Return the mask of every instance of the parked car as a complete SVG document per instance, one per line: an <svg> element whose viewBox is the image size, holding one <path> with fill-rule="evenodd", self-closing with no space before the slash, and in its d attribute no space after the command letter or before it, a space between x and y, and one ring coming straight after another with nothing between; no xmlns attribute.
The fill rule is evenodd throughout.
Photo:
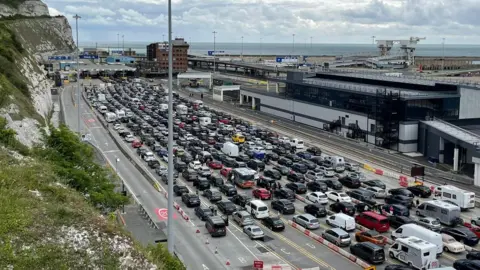
<svg viewBox="0 0 480 270"><path fill-rule="evenodd" d="M369 242L362 242L351 246L350 249L351 254L356 256L361 259L369 262L373 264L382 264L385 260L385 253L383 247L381 247L373 243Z"/></svg>
<svg viewBox="0 0 480 270"><path fill-rule="evenodd" d="M294 214L295 212L295 208L293 204L290 200L284 199L281 199L277 200L273 200L271 203L271 208L274 210L276 210L285 215L288 214Z"/></svg>
<svg viewBox="0 0 480 270"><path fill-rule="evenodd" d="M379 246L385 246L387 243L387 238L378 233L377 231L373 230L369 230L367 231L360 231L355 233L355 238L357 242L370 242Z"/></svg>
<svg viewBox="0 0 480 270"><path fill-rule="evenodd" d="M194 211L196 216L202 221L205 221L208 216L213 216L213 214L210 208L206 207L197 206Z"/></svg>
<svg viewBox="0 0 480 270"><path fill-rule="evenodd" d="M264 188L257 188L252 191L252 195L253 197L258 199L265 200L271 199L271 195L270 191Z"/></svg>
<svg viewBox="0 0 480 270"><path fill-rule="evenodd" d="M285 225L283 221L277 216L269 216L269 217L262 219L262 224L268 228L273 231L282 231L285 229Z"/></svg>
<svg viewBox="0 0 480 270"><path fill-rule="evenodd" d="M344 192L332 191L331 191L324 192L330 200L338 202L342 201L343 202L351 202L351 198L345 193Z"/></svg>
<svg viewBox="0 0 480 270"><path fill-rule="evenodd" d="M318 219L310 214L301 214L293 217L292 220L293 222L298 224L303 227L310 230L318 229L320 226Z"/></svg>
<svg viewBox="0 0 480 270"><path fill-rule="evenodd" d="M322 234L322 238L323 238L333 243L338 246L349 246L351 243L351 239L349 233L340 228L332 228L334 229L329 229L324 231Z"/></svg>
<svg viewBox="0 0 480 270"><path fill-rule="evenodd" d="M447 234L441 234L442 236L443 247L444 251L447 251L453 253L460 253L465 251L465 246L461 243L456 240L451 236ZM467 260L468 258L469 257L467 253Z"/></svg>
<svg viewBox="0 0 480 270"><path fill-rule="evenodd" d="M317 203L312 203L314 204L309 204L305 206L304 207L304 212L313 216L317 217L324 217L328 214L327 213L325 206L321 204Z"/></svg>
<svg viewBox="0 0 480 270"><path fill-rule="evenodd" d="M248 225L250 226L245 226L243 229L244 232L250 239L255 240L257 239L262 240L264 239L264 233L261 228L255 225Z"/></svg>

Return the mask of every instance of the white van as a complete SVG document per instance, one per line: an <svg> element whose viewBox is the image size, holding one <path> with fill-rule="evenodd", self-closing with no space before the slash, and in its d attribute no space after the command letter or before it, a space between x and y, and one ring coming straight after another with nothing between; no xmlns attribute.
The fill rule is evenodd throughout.
<svg viewBox="0 0 480 270"><path fill-rule="evenodd" d="M124 117L126 116L125 111L121 110L116 110L115 115L116 113L117 119L125 118Z"/></svg>
<svg viewBox="0 0 480 270"><path fill-rule="evenodd" d="M260 200L252 200L248 202L247 202L245 206L247 212L251 214L254 218L260 219L267 218L269 215L269 209L267 205L263 202Z"/></svg>
<svg viewBox="0 0 480 270"><path fill-rule="evenodd" d="M116 114L111 112L107 112L105 115L105 120L110 123L111 122L113 122L117 120L117 118Z"/></svg>
<svg viewBox="0 0 480 270"><path fill-rule="evenodd" d="M356 227L355 219L352 217L343 213L338 213L327 217L326 222L329 226L341 228L347 232L354 231Z"/></svg>
<svg viewBox="0 0 480 270"><path fill-rule="evenodd" d="M230 157L237 157L239 154L239 149L237 145L231 142L227 142L223 144L222 151L224 153Z"/></svg>
<svg viewBox="0 0 480 270"><path fill-rule="evenodd" d="M296 149L302 149L304 148L304 144L303 140L301 140L297 138L292 138L294 139L290 140L290 144L291 146L295 146Z"/></svg>
<svg viewBox="0 0 480 270"><path fill-rule="evenodd" d="M436 245L436 254L441 255L443 251L443 243L441 234L432 231L421 226L416 224L411 223L409 224L405 224L401 226L392 232L392 239L394 240L398 238L407 237L413 236L426 241L435 245Z"/></svg>
<svg viewBox="0 0 480 270"><path fill-rule="evenodd" d="M202 126L207 126L207 125L211 124L211 118L209 117L199 117L199 124Z"/></svg>
<svg viewBox="0 0 480 270"><path fill-rule="evenodd" d="M340 173L345 171L345 159L343 157L337 156L331 156L330 159L333 165L333 167L335 171Z"/></svg>
<svg viewBox="0 0 480 270"><path fill-rule="evenodd" d="M103 114L104 114L108 112L108 108L107 107L102 105L101 107L100 105L99 112Z"/></svg>
<svg viewBox="0 0 480 270"><path fill-rule="evenodd" d="M439 263L436 257L436 252L437 247L434 244L413 236L411 237L401 238L397 239L394 243L388 250L389 256L398 260L414 268L419 270L430 269L434 269L438 267Z"/></svg>
<svg viewBox="0 0 480 270"><path fill-rule="evenodd" d="M452 202L458 206L463 210L475 208L475 192L466 191L457 187L450 185L436 186L435 193L443 200Z"/></svg>
<svg viewBox="0 0 480 270"><path fill-rule="evenodd" d="M159 110L162 111L168 111L168 104L160 104L159 106Z"/></svg>

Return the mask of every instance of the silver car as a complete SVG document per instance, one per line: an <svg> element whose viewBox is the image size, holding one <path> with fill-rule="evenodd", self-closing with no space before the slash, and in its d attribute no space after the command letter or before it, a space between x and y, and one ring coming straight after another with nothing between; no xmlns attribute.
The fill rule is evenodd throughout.
<svg viewBox="0 0 480 270"><path fill-rule="evenodd" d="M264 234L263 230L259 227L255 225L248 225L250 226L245 226L243 229L244 233L246 233L249 237L250 239L255 240L259 239L262 240L264 239Z"/></svg>
<svg viewBox="0 0 480 270"><path fill-rule="evenodd" d="M318 229L320 226L318 219L312 215L308 214L299 214L301 215L297 215L293 216L292 221L304 227L305 228L312 230L314 229Z"/></svg>
<svg viewBox="0 0 480 270"><path fill-rule="evenodd" d="M321 237L333 243L338 246L349 246L351 243L351 239L349 233L340 228L332 228L334 229L329 229L323 232Z"/></svg>
<svg viewBox="0 0 480 270"><path fill-rule="evenodd" d="M436 219L431 217L420 217L417 221L416 223L421 226L433 231L440 231L441 227L441 226L440 222Z"/></svg>
<svg viewBox="0 0 480 270"><path fill-rule="evenodd" d="M373 197L376 198L385 198L386 196L386 191L383 189L379 187L372 187L369 186L361 188L361 189L369 191L373 193Z"/></svg>

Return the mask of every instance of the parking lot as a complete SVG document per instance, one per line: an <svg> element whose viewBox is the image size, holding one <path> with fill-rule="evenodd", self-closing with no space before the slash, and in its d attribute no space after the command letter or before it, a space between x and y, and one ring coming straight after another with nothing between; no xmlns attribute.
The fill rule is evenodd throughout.
<svg viewBox="0 0 480 270"><path fill-rule="evenodd" d="M184 176L195 180L202 171L204 166L210 166L205 172L206 180L210 185L208 189L215 192L224 184L241 185L241 182L231 182L232 173L223 167L254 167L264 164L265 169L252 168L252 179L256 186L250 189L234 188L238 194L252 197L252 190L265 183L264 189L257 192L266 195L265 203L271 208L271 201L281 199L289 200L293 194L294 213L286 215L281 207L276 210L270 209L270 216L279 216L286 229L278 233L271 231L259 219L254 222L264 233L263 241L251 240L252 248L259 248L278 255L278 260L296 267L305 268L319 266L323 269L354 269L359 268L354 263L331 250L322 244L289 225L295 215L304 215L305 207L314 203L311 193L315 185L309 184L310 189L303 194L296 194L291 189L303 189L303 183L316 182L328 184L326 192L316 194L328 197L326 204L316 205L328 211L334 210L331 205L352 209L359 212L367 208L360 209L355 204L357 200L351 200L349 192L361 190L354 183L360 182L363 187L371 179L380 179L386 186L385 191L399 187L397 183L385 180L369 171L359 168L351 161L348 166L353 170L334 170L330 178L334 163L330 158L334 153L323 152L321 148L300 147L299 138L285 138L284 134L277 134L226 113L214 110L187 98L176 98L174 108L178 108L174 126L176 145L174 149L178 176L177 185L186 187L189 193L196 194L198 189L192 185L201 181L187 181ZM111 124L130 147L131 152L141 159L146 160L145 165L151 167L149 171L157 176L164 189L167 184L161 179L165 169L167 112L159 109L166 103L164 90L138 86L131 84L117 85L105 89L87 90L91 105L100 112L102 106L106 106L109 113L124 109L125 116L121 119L111 116ZM238 238L243 241L250 241L242 229L230 216L227 236ZM441 265L450 266L456 259L465 258L466 251L456 255L445 252L439 259ZM311 231L319 235L332 228L326 222L326 217L318 215L319 228ZM184 208L195 224L203 224L195 214L194 208L188 208L179 196L175 199ZM223 147L234 140L240 151L229 158L224 152L228 150ZM335 185L351 202L346 202L342 205L335 201ZM202 207L208 207L216 204L200 191L199 195ZM377 198L373 198L368 205L385 205L383 195L377 194ZM386 262L376 267L382 269L385 265L401 263L386 256ZM280 183L282 189L266 189L270 182ZM409 211L412 222L418 221L414 208ZM351 245L356 245L355 231L350 233ZM202 117L210 118L210 123L199 124ZM463 218L472 218L473 212L462 213ZM241 133L246 142L240 143L236 135ZM269 162L253 162L255 156L259 160L267 158ZM297 149L288 149L294 139ZM389 239L392 230L381 234ZM98 94L105 94L105 101L100 101ZM221 194L221 201L228 201L226 194ZM200 161L199 165L194 163L195 158ZM215 182L220 177L224 183ZM420 198L420 202L432 199ZM350 251L349 247L344 247L344 251ZM263 176L264 172L268 173L269 177ZM225 216L219 209L219 215ZM104 112L106 120L108 115Z"/></svg>

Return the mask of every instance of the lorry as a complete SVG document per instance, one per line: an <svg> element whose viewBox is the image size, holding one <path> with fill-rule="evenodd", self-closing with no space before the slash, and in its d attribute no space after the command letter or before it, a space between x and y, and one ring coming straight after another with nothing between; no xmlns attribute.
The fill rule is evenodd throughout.
<svg viewBox="0 0 480 270"><path fill-rule="evenodd" d="M230 157L237 157L239 154L239 149L237 145L231 142L227 142L223 144L222 151L224 153Z"/></svg>

